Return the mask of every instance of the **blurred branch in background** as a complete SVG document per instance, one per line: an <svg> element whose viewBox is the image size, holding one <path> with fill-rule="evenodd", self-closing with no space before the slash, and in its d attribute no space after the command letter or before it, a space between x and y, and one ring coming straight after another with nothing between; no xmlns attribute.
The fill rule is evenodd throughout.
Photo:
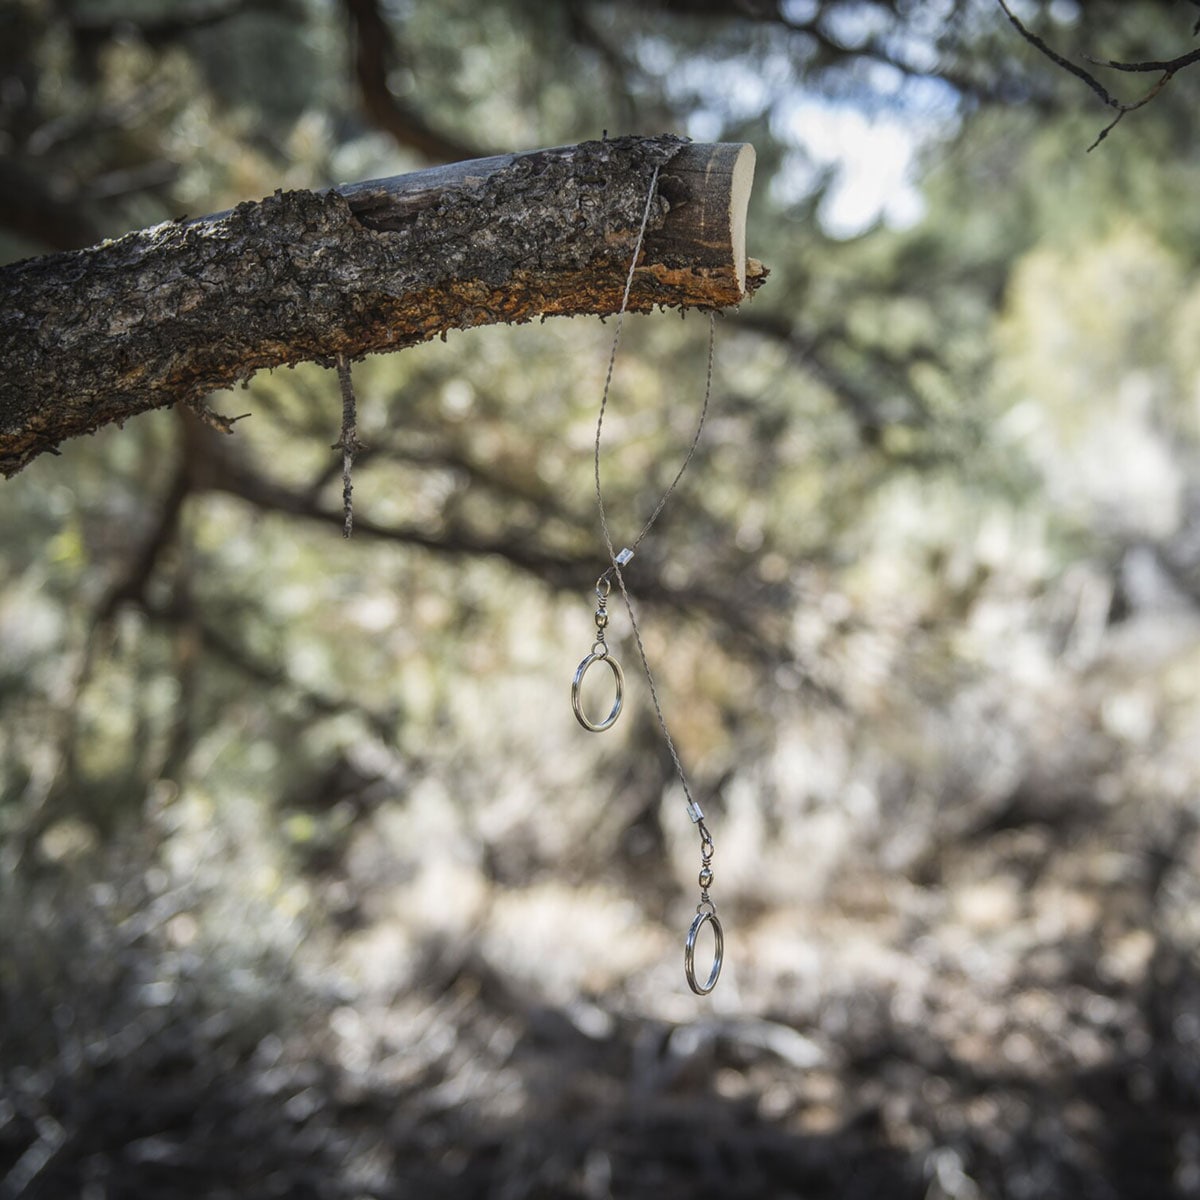
<svg viewBox="0 0 1200 1200"><path fill-rule="evenodd" d="M46 188L43 181L16 162L0 159L0 218L9 231L38 244L55 249L68 249L91 244L99 240L101 236L89 217L72 199L55 195Z"/></svg>
<svg viewBox="0 0 1200 1200"><path fill-rule="evenodd" d="M1086 60L1093 65L1125 73L1157 73L1161 77L1139 98L1132 101L1123 101L1114 96L1094 74L1063 56L1027 27L1016 15L1005 0L997 0L1012 25L1025 40L1057 66L1079 79L1108 107L1116 110L1117 114L1110 123L1101 130L1088 150L1094 150L1125 116L1141 108L1155 99L1179 71L1200 61L1200 48L1171 58L1137 62L1099 59L1088 55ZM1199 21L1193 32L1194 37L1200 28Z"/></svg>
<svg viewBox="0 0 1200 1200"><path fill-rule="evenodd" d="M420 113L402 102L389 86L389 75L400 52L391 25L384 18L377 0L343 0L351 27L354 51L354 69L361 93L363 110L379 128L392 136L400 146L411 148L431 162L450 162L481 158L492 152L481 148L482 140L469 144L431 129Z"/></svg>

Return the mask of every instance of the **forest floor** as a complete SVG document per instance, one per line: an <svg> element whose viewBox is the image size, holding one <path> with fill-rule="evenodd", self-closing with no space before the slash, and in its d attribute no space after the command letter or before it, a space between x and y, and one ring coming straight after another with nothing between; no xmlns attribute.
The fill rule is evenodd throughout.
<svg viewBox="0 0 1200 1200"><path fill-rule="evenodd" d="M81 952L57 981L39 973L34 949L17 979L9 925L0 1153L4 1197L389 1197L772 1198L1160 1198L1200 1196L1200 974L1165 925L1176 868L1200 856L1194 834L1159 855L1126 844L1083 803L1063 807L1054 823L1033 819L1018 803L905 878L850 873L812 910L726 916L731 970L709 1003L682 999L674 953L653 980L554 1002L497 967L482 945L423 944L401 988L380 979L344 996L297 981L266 1001L253 999L262 982L225 980L223 997L199 964L162 984L162 964L147 966L155 929L176 919L154 901L105 963L86 961L96 911L53 926ZM377 927L360 947L387 958L387 940Z"/></svg>

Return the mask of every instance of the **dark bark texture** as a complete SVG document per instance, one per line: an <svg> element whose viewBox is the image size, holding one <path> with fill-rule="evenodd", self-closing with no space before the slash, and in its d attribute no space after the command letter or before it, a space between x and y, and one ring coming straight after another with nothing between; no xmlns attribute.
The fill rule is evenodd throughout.
<svg viewBox="0 0 1200 1200"><path fill-rule="evenodd" d="M762 267L744 260L744 215L754 154L748 147L693 145L672 137L619 139L473 161L326 192L285 192L207 219L169 223L84 250L31 259L0 269L0 472L10 476L60 441L153 408L201 401L209 392L244 381L261 368L399 349L454 329L559 314L616 312L655 166L661 171L629 308L645 311L657 305L711 308L737 304L763 277Z"/></svg>

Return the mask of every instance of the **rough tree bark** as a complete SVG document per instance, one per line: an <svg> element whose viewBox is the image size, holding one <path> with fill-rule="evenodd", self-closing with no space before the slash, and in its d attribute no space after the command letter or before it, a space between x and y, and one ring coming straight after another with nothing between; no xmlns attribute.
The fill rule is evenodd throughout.
<svg viewBox="0 0 1200 1200"><path fill-rule="evenodd" d="M244 381L261 368L399 349L454 329L561 314L605 314L617 311L654 167L661 171L629 307L644 311L658 305L709 308L737 304L766 274L744 251L745 214L753 172L753 149L742 145L697 145L669 137L619 139L478 160L330 191L282 193L203 220L171 222L84 250L37 258L0 268L0 473L10 476L62 440L156 407L201 401L209 392Z"/></svg>

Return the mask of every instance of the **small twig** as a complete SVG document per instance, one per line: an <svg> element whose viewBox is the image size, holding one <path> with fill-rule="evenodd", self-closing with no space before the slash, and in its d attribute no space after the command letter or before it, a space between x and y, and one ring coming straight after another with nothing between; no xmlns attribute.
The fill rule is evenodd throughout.
<svg viewBox="0 0 1200 1200"><path fill-rule="evenodd" d="M1000 7L1021 36L1055 64L1083 81L1105 105L1117 111L1117 116L1101 130L1094 141L1088 148L1088 152L1095 149L1127 114L1141 108L1157 97L1179 70L1200 61L1200 50L1196 50L1169 60L1130 62L1097 59L1085 54L1084 58L1093 65L1125 72L1162 72L1162 76L1146 94L1136 101L1124 102L1113 96L1093 74L1055 51L1040 37L1027 28L1011 10L1006 0L998 0ZM1199 21L1192 33L1200 33Z"/></svg>
<svg viewBox="0 0 1200 1200"><path fill-rule="evenodd" d="M336 362L343 405L341 439L331 448L343 450L343 506L344 514L343 537L349 539L353 534L352 473L355 454L366 447L357 438L356 399L352 383L350 363L345 354L338 354Z"/></svg>
<svg viewBox="0 0 1200 1200"><path fill-rule="evenodd" d="M1100 144L1123 118L1127 114L1140 108L1154 99L1172 79L1174 73L1168 73L1163 75L1151 89L1139 101L1119 105L1118 115L1106 126L1101 130L1094 141L1087 149L1089 153Z"/></svg>
<svg viewBox="0 0 1200 1200"><path fill-rule="evenodd" d="M1094 65L1125 72L1152 72L1159 71L1169 74L1174 74L1179 70L1200 61L1200 50L1196 50L1169 60L1155 60L1135 62L1097 59L1089 55L1082 55L1086 60Z"/></svg>
<svg viewBox="0 0 1200 1200"><path fill-rule="evenodd" d="M1109 107L1120 108L1122 104L1106 90L1102 83L1087 71L1056 52L1041 38L1026 27L1010 8L1006 0L998 0L999 5L1011 23L1022 37L1057 65L1080 79Z"/></svg>
<svg viewBox="0 0 1200 1200"><path fill-rule="evenodd" d="M232 434L235 423L248 417L253 414L247 413L234 417L228 417L216 412L201 400L188 400L187 406L203 424L216 431L225 434Z"/></svg>

